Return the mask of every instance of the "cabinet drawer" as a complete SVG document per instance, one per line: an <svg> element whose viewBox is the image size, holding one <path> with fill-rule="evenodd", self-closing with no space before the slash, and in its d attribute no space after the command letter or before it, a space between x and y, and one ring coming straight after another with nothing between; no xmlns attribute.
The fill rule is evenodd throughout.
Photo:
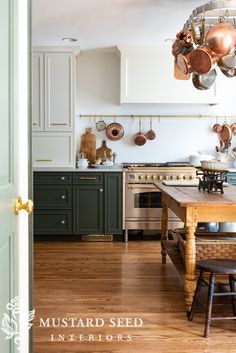
<svg viewBox="0 0 236 353"><path fill-rule="evenodd" d="M59 172L34 172L34 184L55 184L62 185L71 184L72 182L72 173L63 172L57 173Z"/></svg>
<svg viewBox="0 0 236 353"><path fill-rule="evenodd" d="M48 185L37 185L34 190L34 197L35 209L71 209L72 207L72 187L70 186Z"/></svg>
<svg viewBox="0 0 236 353"><path fill-rule="evenodd" d="M61 133L45 133L34 133L32 140L32 145L33 167L74 167L73 142L73 134Z"/></svg>
<svg viewBox="0 0 236 353"><path fill-rule="evenodd" d="M35 211L34 214L34 233L37 234L72 234L72 211L67 211L63 210L53 211L48 210L46 211Z"/></svg>
<svg viewBox="0 0 236 353"><path fill-rule="evenodd" d="M88 173L85 172L81 173L74 173L73 176L73 183L76 184L103 184L103 173L98 173L92 172Z"/></svg>

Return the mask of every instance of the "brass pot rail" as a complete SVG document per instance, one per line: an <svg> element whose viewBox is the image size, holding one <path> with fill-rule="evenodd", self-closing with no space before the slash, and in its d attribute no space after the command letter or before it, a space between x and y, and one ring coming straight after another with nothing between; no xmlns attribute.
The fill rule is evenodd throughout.
<svg viewBox="0 0 236 353"><path fill-rule="evenodd" d="M223 120L230 119L236 119L236 115L226 115L228 116L222 115L172 115L165 115L147 114L143 115L129 114L81 114L76 116L83 118L101 118L105 119L108 118L112 119L121 118L129 118L133 119L138 118L155 118L159 119L174 118L197 118L202 119L200 118L220 119L225 119Z"/></svg>

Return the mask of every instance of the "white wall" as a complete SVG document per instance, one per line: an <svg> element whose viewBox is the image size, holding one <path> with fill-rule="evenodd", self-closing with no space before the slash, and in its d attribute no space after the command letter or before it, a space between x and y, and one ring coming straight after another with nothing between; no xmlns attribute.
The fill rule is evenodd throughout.
<svg viewBox="0 0 236 353"><path fill-rule="evenodd" d="M105 137L108 146L112 151L117 153L118 162L144 162L187 161L190 154L194 154L199 150L208 153L215 153L215 146L220 143L217 135L210 130L216 121L216 118L169 118L153 119L153 127L157 134L157 140L149 141L142 147L136 146L133 142L133 136L138 130L138 119L132 120L128 118L118 119L116 120L123 125L125 130L125 135L120 141L114 142L107 139L105 133L96 131L94 119L79 118L79 114L146 114L171 115L175 114L204 115L236 115L236 78L226 78L219 72L216 80L220 80L222 103L214 106L205 105L181 104L119 104L119 58L115 53L107 52L90 51L82 53L77 59L77 100L76 117L77 144L80 145L80 135L84 132L86 127L91 126L97 138L97 148L101 146L101 142ZM142 130L147 131L149 128L149 119L145 118L142 124ZM227 122L231 124L235 120L227 118ZM236 137L232 141L232 148L236 143ZM114 119L106 119L107 125ZM223 123L224 119L218 119L218 123Z"/></svg>

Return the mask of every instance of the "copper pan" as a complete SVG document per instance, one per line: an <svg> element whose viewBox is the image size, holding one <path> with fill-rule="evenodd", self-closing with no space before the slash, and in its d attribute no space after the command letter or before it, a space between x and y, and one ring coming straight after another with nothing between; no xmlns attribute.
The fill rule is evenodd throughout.
<svg viewBox="0 0 236 353"><path fill-rule="evenodd" d="M234 27L234 26L229 23L217 23L211 28L209 30L206 35L205 44L207 48L215 54L218 55L222 56L230 54L234 49L236 41L236 31Z"/></svg>
<svg viewBox="0 0 236 353"><path fill-rule="evenodd" d="M198 47L190 53L189 60L191 67L193 71L199 74L206 74L211 71L215 67L217 63L218 57L205 47Z"/></svg>
<svg viewBox="0 0 236 353"><path fill-rule="evenodd" d="M180 70L184 75L188 75L189 73L193 72L190 62L190 54L192 53L187 53L189 54L179 54L177 58L177 61L178 67Z"/></svg>

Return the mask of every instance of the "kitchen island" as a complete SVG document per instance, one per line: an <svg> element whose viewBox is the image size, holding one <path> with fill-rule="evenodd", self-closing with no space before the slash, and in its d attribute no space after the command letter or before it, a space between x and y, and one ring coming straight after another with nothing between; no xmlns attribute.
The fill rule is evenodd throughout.
<svg viewBox="0 0 236 353"><path fill-rule="evenodd" d="M224 187L224 194L218 193L208 193L205 191L199 191L197 187L166 186L159 182L155 182L154 184L162 193L162 203L163 207L162 212L162 263L166 263L166 253L165 242L168 238L168 209L172 210L185 224L186 232L185 265L185 302L187 310L190 310L191 305L196 285L196 252L195 233L198 222L236 222L236 187L232 186L228 186Z"/></svg>

